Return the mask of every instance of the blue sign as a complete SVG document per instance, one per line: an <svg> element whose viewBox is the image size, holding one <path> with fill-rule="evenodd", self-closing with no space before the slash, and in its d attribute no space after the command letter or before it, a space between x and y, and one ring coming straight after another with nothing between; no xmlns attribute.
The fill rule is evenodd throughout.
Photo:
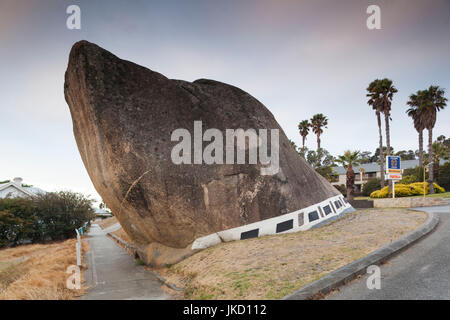
<svg viewBox="0 0 450 320"><path fill-rule="evenodd" d="M401 169L400 162L400 157L398 156L387 156L386 159L387 163L386 164L388 171L391 169L395 170L399 170Z"/></svg>

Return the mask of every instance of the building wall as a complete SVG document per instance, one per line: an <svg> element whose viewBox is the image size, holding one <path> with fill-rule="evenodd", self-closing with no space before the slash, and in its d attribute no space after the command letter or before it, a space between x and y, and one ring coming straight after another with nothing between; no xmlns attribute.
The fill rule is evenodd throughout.
<svg viewBox="0 0 450 320"><path fill-rule="evenodd" d="M0 191L0 198L5 198L10 197L8 198L25 197L29 196L16 188L12 186L10 186Z"/></svg>

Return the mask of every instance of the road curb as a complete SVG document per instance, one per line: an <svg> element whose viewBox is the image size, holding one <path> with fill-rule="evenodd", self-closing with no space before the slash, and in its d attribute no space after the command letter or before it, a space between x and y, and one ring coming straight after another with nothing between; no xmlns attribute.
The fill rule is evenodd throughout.
<svg viewBox="0 0 450 320"><path fill-rule="evenodd" d="M368 266L373 265L378 265L404 250L434 230L439 221L439 216L434 213L428 213L428 218L426 222L417 229L409 233L397 240L377 250L362 258L344 266L305 286L293 293L282 298L282 300L308 300L326 294L352 280L361 274L365 274Z"/></svg>
<svg viewBox="0 0 450 320"><path fill-rule="evenodd" d="M124 240L110 232L108 232L107 235L111 237L114 240L118 242L128 250L131 252L134 257L136 257L137 252L133 245Z"/></svg>

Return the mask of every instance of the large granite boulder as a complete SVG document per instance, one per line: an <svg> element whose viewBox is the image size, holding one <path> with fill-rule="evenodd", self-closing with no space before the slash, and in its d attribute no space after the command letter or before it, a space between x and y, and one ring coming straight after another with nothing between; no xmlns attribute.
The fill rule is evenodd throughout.
<svg viewBox="0 0 450 320"><path fill-rule="evenodd" d="M75 44L71 50L65 78L65 97L71 112L74 133L80 154L89 175L96 189L136 245L139 254L145 262L156 265L175 262L192 253L191 245L198 238L218 232L275 217L307 207L338 195L338 191L312 169L296 152L269 110L251 95L234 86L211 80L202 79L191 82L168 79L163 75L118 57L94 44L84 41ZM274 174L261 175L262 164L199 164L175 164L171 157L172 150L179 142L170 140L175 129L186 128L194 138L194 121L201 121L203 132L209 128L216 128L225 134L226 129L279 129L279 170ZM203 142L204 149L210 142Z"/></svg>

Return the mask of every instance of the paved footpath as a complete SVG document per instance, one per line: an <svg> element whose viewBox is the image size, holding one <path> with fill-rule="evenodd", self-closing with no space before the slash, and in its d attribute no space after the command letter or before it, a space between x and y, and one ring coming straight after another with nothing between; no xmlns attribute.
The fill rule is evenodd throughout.
<svg viewBox="0 0 450 320"><path fill-rule="evenodd" d="M117 226L113 226L103 231L97 224L93 224L88 234L91 248L86 254L86 263L88 267L85 273L86 284L89 287L82 299L85 300L126 300L124 299L144 300L171 299L170 295L164 292L161 287L161 284L156 277L142 266L137 266L134 258L129 255L125 250L117 245L106 233L117 228Z"/></svg>
<svg viewBox="0 0 450 320"><path fill-rule="evenodd" d="M381 289L368 289L366 283L368 274L340 288L338 292L327 297L327 299L361 299L366 300L377 299L385 299L389 300L402 299L412 300L417 299L450 299L450 205L446 206L441 206L421 208L415 208L418 210L433 212L439 215L440 220L435 230L430 234L403 252L391 259L385 264L381 266Z"/></svg>

